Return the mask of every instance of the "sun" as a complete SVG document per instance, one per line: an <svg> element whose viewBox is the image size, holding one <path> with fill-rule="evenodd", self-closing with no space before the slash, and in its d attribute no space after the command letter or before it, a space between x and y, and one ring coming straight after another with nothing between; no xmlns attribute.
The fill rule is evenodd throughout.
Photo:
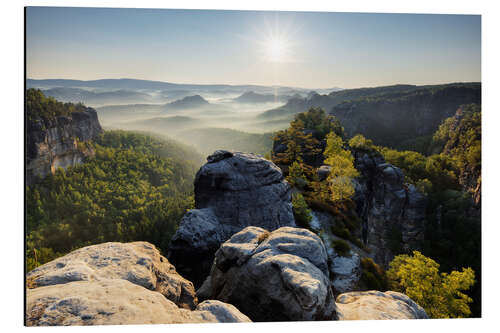
<svg viewBox="0 0 500 333"><path fill-rule="evenodd" d="M288 46L286 40L282 38L276 37L270 37L266 42L266 57L268 61L275 62L281 62L286 60L288 50Z"/></svg>

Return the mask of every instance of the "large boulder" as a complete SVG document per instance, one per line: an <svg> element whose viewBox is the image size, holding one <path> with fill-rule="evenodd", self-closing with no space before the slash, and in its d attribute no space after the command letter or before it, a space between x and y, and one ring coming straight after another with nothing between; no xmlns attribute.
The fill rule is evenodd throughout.
<svg viewBox="0 0 500 333"><path fill-rule="evenodd" d="M81 248L30 271L27 275L27 280L31 288L36 288L54 285L61 285L76 281L98 281L112 279L122 279L150 290L158 292L179 306L185 308L192 309L196 308L197 300L193 284L177 273L175 268L152 244L145 242L122 243L110 242Z"/></svg>
<svg viewBox="0 0 500 333"><path fill-rule="evenodd" d="M355 183L356 187L354 199L358 215L362 220L362 235L363 241L369 250L375 262L387 268L395 253L408 252L412 250L420 250L423 244L427 200L425 195L417 190L414 185L406 184L402 170L386 162L378 152L353 149L355 167L360 172L360 176Z"/></svg>
<svg viewBox="0 0 500 333"><path fill-rule="evenodd" d="M337 297L336 302L338 310L339 320L376 320L399 319L429 319L425 310L404 294L392 291L383 292L377 291L365 291L363 292L351 292L342 294Z"/></svg>
<svg viewBox="0 0 500 333"><path fill-rule="evenodd" d="M27 290L26 315L26 325L31 326L83 325L153 324L231 322L249 322L249 318L240 313L234 306L216 301L205 302L198 305L195 311L180 308L161 294L125 280L117 279L106 279L98 281L80 281L42 287Z"/></svg>
<svg viewBox="0 0 500 333"><path fill-rule="evenodd" d="M317 235L305 229L283 227L271 232L258 227L247 227L225 242L216 253L210 276L210 297L234 305L254 321L292 321L315 320L337 320L335 302L329 279L328 260L325 247Z"/></svg>
<svg viewBox="0 0 500 333"><path fill-rule="evenodd" d="M284 226L295 226L291 201L291 190L289 184L285 181L281 170L271 162L257 155L246 153L219 150L207 158L207 163L200 168L195 179L195 208L187 213L181 221L179 227L170 244L168 257L181 273L199 286L209 273L214 254L222 242L230 238L234 234L249 226L257 226L271 231Z"/></svg>

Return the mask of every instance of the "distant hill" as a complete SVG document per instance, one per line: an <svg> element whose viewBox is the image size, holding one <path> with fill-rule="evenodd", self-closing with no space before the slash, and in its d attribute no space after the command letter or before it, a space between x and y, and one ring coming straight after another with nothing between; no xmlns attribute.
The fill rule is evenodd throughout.
<svg viewBox="0 0 500 333"><path fill-rule="evenodd" d="M389 86L370 88L349 89L334 91L326 95L322 95L312 90L305 99L297 97L290 99L286 105L267 111L261 114L260 118L266 119L287 118L288 120L292 119L294 114L307 111L311 107L322 107L326 112L330 111L332 107L344 101L352 100L363 97L383 95L393 93L416 90L418 86L410 85L395 85Z"/></svg>
<svg viewBox="0 0 500 333"><path fill-rule="evenodd" d="M77 88L57 87L43 90L44 94L55 98L59 101L76 103L81 102L90 105L101 105L117 103L127 104L141 102L150 102L153 98L148 94L136 91L123 89L121 90L98 92Z"/></svg>
<svg viewBox="0 0 500 333"><path fill-rule="evenodd" d="M297 92L303 92L307 93L310 89L281 86L245 85L211 84L182 84L159 81L144 80L121 78L123 79L110 79L90 80L86 81L80 80L58 79L27 79L26 84L28 88L41 88L46 89L58 87L86 88L116 90L120 89L133 90L164 91L174 90L178 92L183 90L194 91L202 91L220 93L234 92L239 93L247 91L253 91L259 93L268 93L275 92L279 94L293 94ZM333 88L329 89L318 89L318 91L324 92L338 89L340 88Z"/></svg>
<svg viewBox="0 0 500 333"><path fill-rule="evenodd" d="M211 105L210 104L210 103L204 99L204 98L199 95L195 95L193 96L187 96L179 100L169 103L165 105L164 109L168 111L174 110L193 109Z"/></svg>
<svg viewBox="0 0 500 333"><path fill-rule="evenodd" d="M253 91L249 91L244 93L238 97L233 99L234 102L241 103L251 104L258 103L267 103L286 102L293 97L289 95L284 95L262 94L256 93ZM295 93L294 97L302 97Z"/></svg>
<svg viewBox="0 0 500 333"><path fill-rule="evenodd" d="M312 107L320 107L340 120L348 137L359 133L373 140L375 144L402 149L413 149L422 151L415 146L417 140L430 141L432 135L444 119L453 115L460 105L472 103L481 104L481 83L454 83L452 84L419 86L411 85L398 85L370 88L350 89L334 92L327 95L312 94L307 98L292 98L286 105L262 113L259 117L263 120L284 121L293 118L295 114L305 111Z"/></svg>

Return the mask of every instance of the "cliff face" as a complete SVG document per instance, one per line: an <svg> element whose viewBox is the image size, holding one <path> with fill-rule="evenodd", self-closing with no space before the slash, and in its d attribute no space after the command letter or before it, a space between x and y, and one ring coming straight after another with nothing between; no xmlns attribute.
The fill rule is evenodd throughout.
<svg viewBox="0 0 500 333"><path fill-rule="evenodd" d="M329 112L340 120L348 137L359 133L373 140L375 144L392 147L399 146L402 142L412 140L418 137L431 135L437 130L443 119L452 116L460 105L471 103L481 103L481 85L462 86L458 85L434 90L430 89L423 89L393 96L375 97L355 100L341 103L332 107Z"/></svg>
<svg viewBox="0 0 500 333"><path fill-rule="evenodd" d="M361 175L356 182L356 190L354 198L358 215L362 221L362 241L370 250L370 254L377 263L387 268L389 263L397 253L421 249L424 238L424 225L427 200L424 194L418 191L414 185L404 183L404 175L400 169L386 162L381 155L375 152L354 151L355 165Z"/></svg>
<svg viewBox="0 0 500 333"><path fill-rule="evenodd" d="M26 177L27 185L33 184L37 177L44 177L50 173L54 173L59 167L66 169L68 167L81 163L88 157L94 154L93 150L86 143L102 132L95 109L87 108L85 111L75 112L68 116L60 116L50 120L39 118L29 121L27 125L26 170Z"/></svg>

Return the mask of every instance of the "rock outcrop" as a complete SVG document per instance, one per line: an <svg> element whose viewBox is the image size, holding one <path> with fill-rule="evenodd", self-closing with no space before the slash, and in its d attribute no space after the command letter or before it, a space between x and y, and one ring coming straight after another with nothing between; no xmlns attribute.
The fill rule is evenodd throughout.
<svg viewBox="0 0 500 333"><path fill-rule="evenodd" d="M60 285L76 281L99 281L111 279L122 279L150 290L158 292L182 308L193 309L197 306L197 300L193 284L177 273L175 267L168 262L153 245L145 242L121 243L111 242L81 248L66 255L43 265L29 272L26 277L31 286L36 288L54 285Z"/></svg>
<svg viewBox="0 0 500 333"><path fill-rule="evenodd" d="M82 248L39 267L28 273L27 277L26 310L26 325L32 326L125 324L166 324L171 323L250 322L249 318L240 312L233 305L214 300L209 300L198 304L192 283L178 274L173 266L159 252L153 245L145 242L106 243Z"/></svg>
<svg viewBox="0 0 500 333"><path fill-rule="evenodd" d="M199 286L208 275L213 259L214 254L222 243L238 232L248 226L257 226L271 231L284 226L295 226L291 201L291 192L289 184L285 181L281 170L271 162L254 154L224 151L217 151L207 158L208 163L202 166L195 177L195 209L188 212L181 221L179 227L170 244L168 258L182 274Z"/></svg>
<svg viewBox="0 0 500 333"><path fill-rule="evenodd" d="M93 325L148 324L201 323L238 322L250 322L248 318L231 305L216 301L203 302L193 311L177 307L175 303L167 299L161 294L125 280L117 279L106 279L98 281L83 281L71 282L60 285L53 285L27 290L26 321L27 326Z"/></svg>
<svg viewBox="0 0 500 333"><path fill-rule="evenodd" d="M216 253L209 281L210 297L233 304L254 321L292 321L315 320L333 320L337 319L334 297L330 286L327 255L325 247L317 235L305 229L282 227L272 232L256 227L247 227L225 242Z"/></svg>
<svg viewBox="0 0 500 333"><path fill-rule="evenodd" d="M52 120L44 120L40 118L27 122L26 179L28 185L32 184L38 177L44 177L50 173L54 173L57 168L66 168L81 163L88 157L94 154L92 148L85 143L94 138L102 132L95 110L87 107L85 111L74 112L69 116L59 116Z"/></svg>
<svg viewBox="0 0 500 333"><path fill-rule="evenodd" d="M389 263L393 258L395 252L406 252L421 249L424 235L424 222L426 214L426 196L417 190L415 186L404 182L404 176L401 169L385 162L380 153L357 150L353 150L353 155L355 159L355 166L362 176L356 180L356 189L354 199L356 203L358 216L362 219L362 235L363 241L370 251L374 261L387 268Z"/></svg>
<svg viewBox="0 0 500 333"><path fill-rule="evenodd" d="M342 294L337 297L336 302L339 316L339 320L376 320L399 319L429 319L424 309L417 304L406 295L392 291L383 292L377 291L366 291L364 292L351 292Z"/></svg>

